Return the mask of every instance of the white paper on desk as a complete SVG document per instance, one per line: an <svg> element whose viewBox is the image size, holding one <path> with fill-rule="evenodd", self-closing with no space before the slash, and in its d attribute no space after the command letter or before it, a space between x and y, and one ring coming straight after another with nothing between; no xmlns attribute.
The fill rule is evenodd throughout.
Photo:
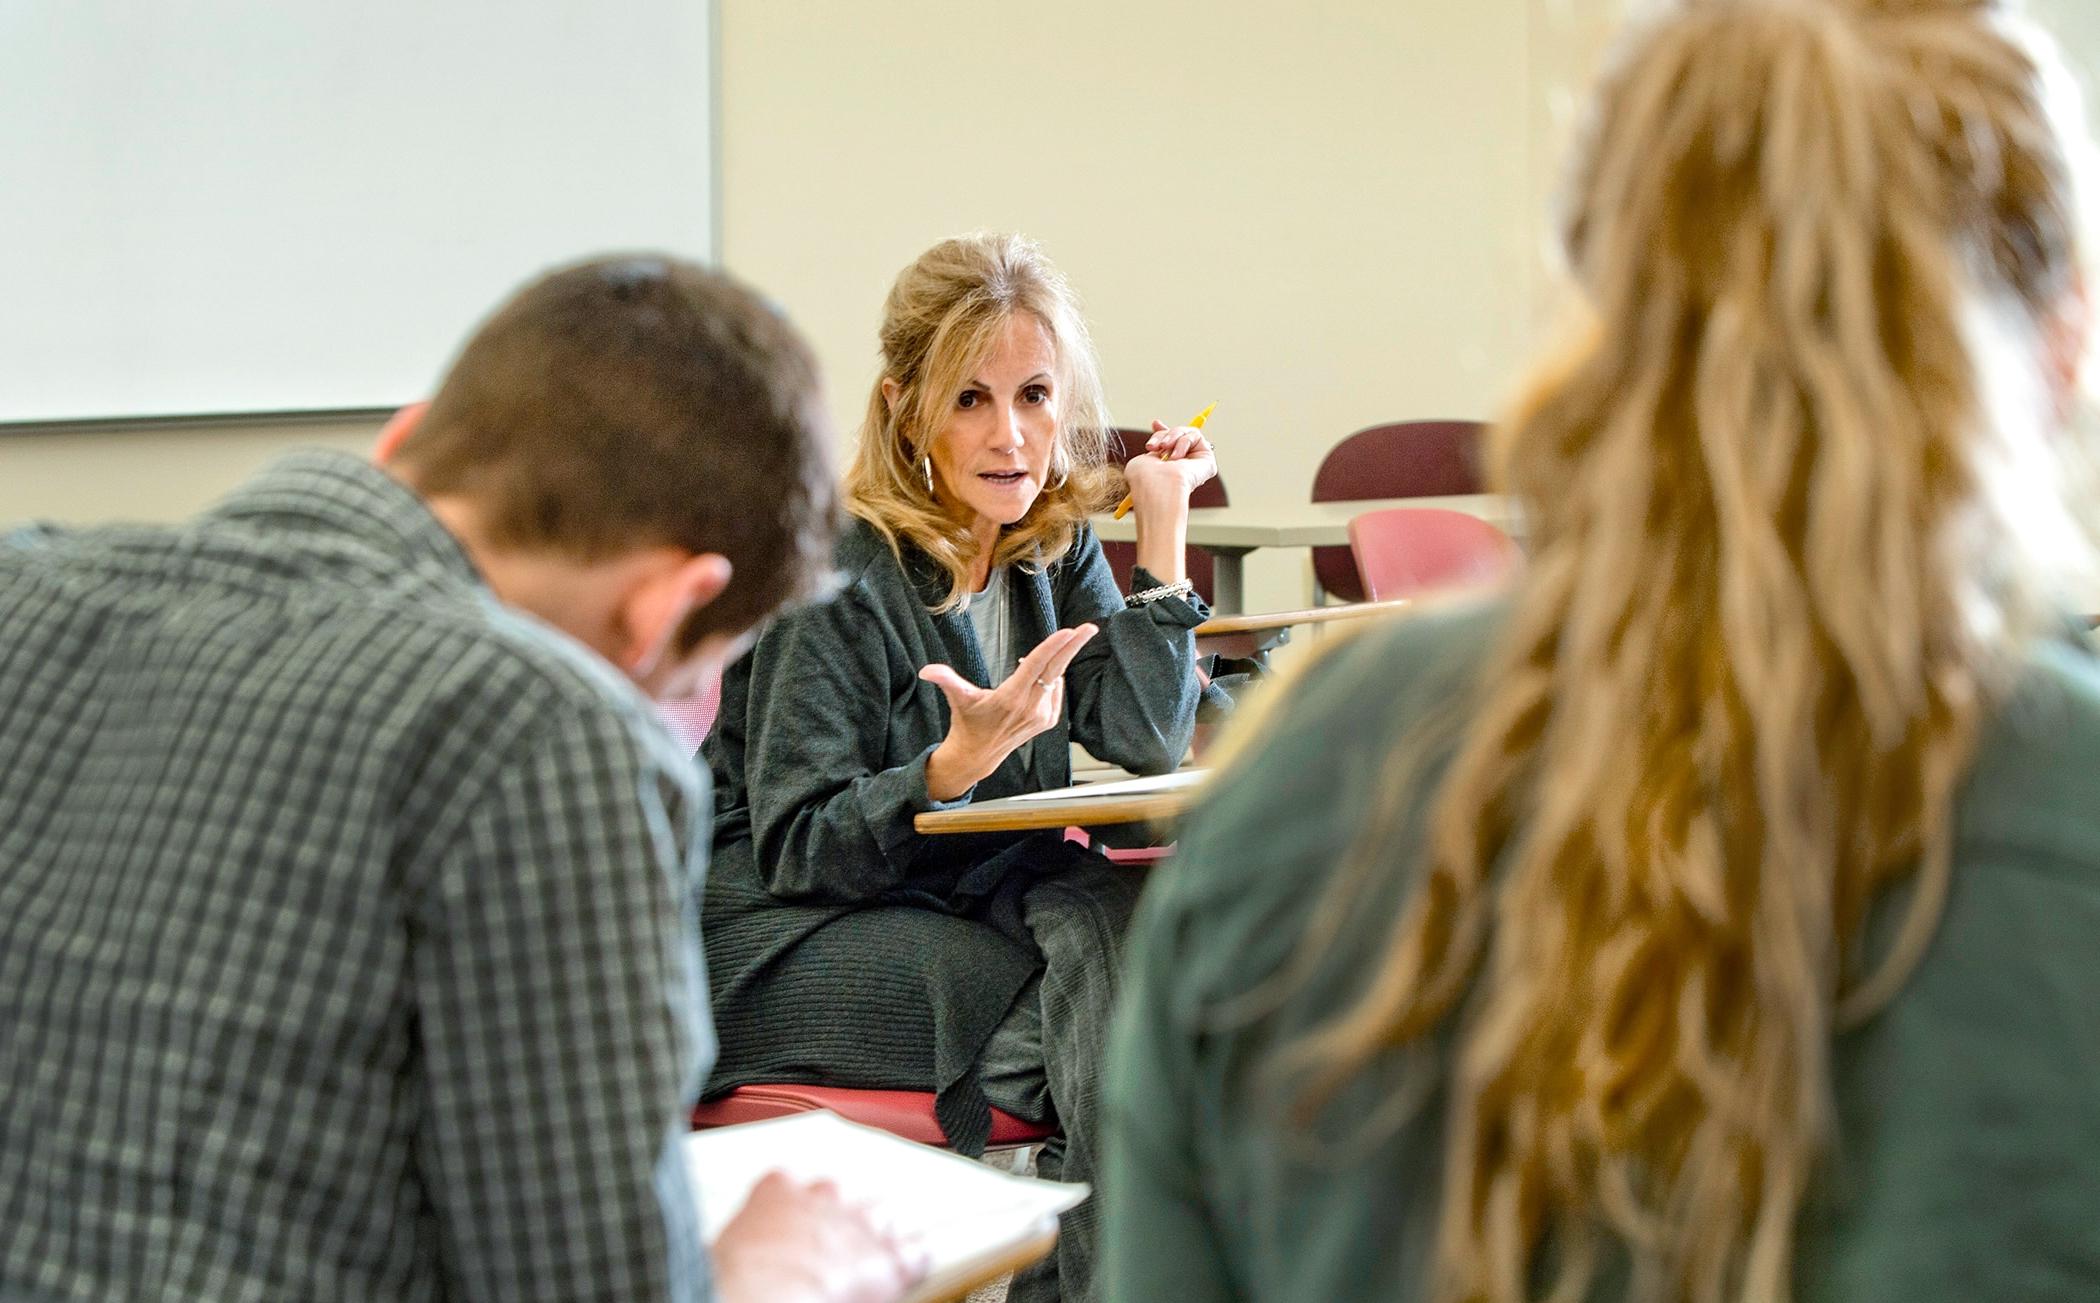
<svg viewBox="0 0 2100 1303"><path fill-rule="evenodd" d="M1188 768L1161 775L1136 777L1124 780L1087 784L1015 795L1006 799L1016 801L1049 800L1162 792L1194 787L1199 785L1211 775L1208 769Z"/></svg>
<svg viewBox="0 0 2100 1303"><path fill-rule="evenodd" d="M684 1138L684 1156L699 1205L702 1236L710 1245L766 1172L779 1170L801 1180L831 1179L848 1202L869 1204L878 1221L927 1251L934 1279L1030 1239L1051 1226L1056 1215L1082 1201L1090 1191L1085 1184L1052 1182L1011 1175L970 1159L847 1121L832 1112L817 1110L764 1121L698 1131Z"/></svg>

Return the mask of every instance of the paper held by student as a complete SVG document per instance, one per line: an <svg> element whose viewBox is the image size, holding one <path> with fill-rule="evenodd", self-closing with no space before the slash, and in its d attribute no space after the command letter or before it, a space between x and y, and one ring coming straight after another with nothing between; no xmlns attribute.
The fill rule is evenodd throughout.
<svg viewBox="0 0 2100 1303"><path fill-rule="evenodd" d="M711 1244L765 1174L778 1169L799 1180L830 1179L848 1201L868 1204L877 1220L925 1251L932 1265L927 1279L906 1300L911 1303L957 1298L975 1285L1044 1256L1055 1242L1058 1214L1086 1199L1090 1187L1014 1176L966 1158L847 1121L828 1111L812 1111L770 1120L694 1132L685 1139L685 1158L699 1206L703 1238Z"/></svg>

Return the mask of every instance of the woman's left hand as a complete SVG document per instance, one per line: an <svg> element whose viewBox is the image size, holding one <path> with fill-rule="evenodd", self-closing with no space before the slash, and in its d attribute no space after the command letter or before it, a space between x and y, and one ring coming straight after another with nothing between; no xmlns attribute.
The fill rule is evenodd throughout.
<svg viewBox="0 0 2100 1303"><path fill-rule="evenodd" d="M1184 504L1194 489L1213 478L1218 471L1214 447L1199 429L1190 426L1170 427L1156 419L1144 453L1127 461L1124 468L1132 499L1141 512L1146 499L1160 500L1170 495Z"/></svg>

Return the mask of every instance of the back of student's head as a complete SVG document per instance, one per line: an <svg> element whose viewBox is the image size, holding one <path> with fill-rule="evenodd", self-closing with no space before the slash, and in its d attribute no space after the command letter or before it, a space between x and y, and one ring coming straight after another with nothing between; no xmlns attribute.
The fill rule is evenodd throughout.
<svg viewBox="0 0 2100 1303"><path fill-rule="evenodd" d="M1501 470L1527 516L1532 560L1434 803L1424 877L1363 1000L1295 1048L1307 1099L1318 1102L1377 1058L1458 1016L1438 1246L1441 1298L1518 1299L1557 1273L1585 1279L1609 1241L1631 1247L1640 1288L1658 1297L1785 1299L1796 1216L1832 1135L1828 1063L1833 1032L1884 1004L1928 945L1948 885L1951 804L1982 721L2050 616L2053 565L2091 555L2049 470L2060 359L2079 332L2072 152L2084 144L2051 46L1991 4L1941 0L1691 0L1632 33L1600 92L1571 187L1566 247L1588 309L1574 344L1541 371L1501 433ZM1869 960L1857 946L1868 905L1899 881L1913 885L1892 949ZM1342 897L1387 865L1407 804L1397 797L1366 834Z"/></svg>
<svg viewBox="0 0 2100 1303"><path fill-rule="evenodd" d="M720 274L664 256L630 255L596 259L554 271L522 289L483 323L463 349L391 465L423 493L467 498L492 545L595 561L637 547L664 545L727 557L734 569L730 586L679 629L677 646L689 650L703 635L741 633L779 605L808 594L827 572L836 517L831 431L823 412L813 356L789 323L762 299Z"/></svg>

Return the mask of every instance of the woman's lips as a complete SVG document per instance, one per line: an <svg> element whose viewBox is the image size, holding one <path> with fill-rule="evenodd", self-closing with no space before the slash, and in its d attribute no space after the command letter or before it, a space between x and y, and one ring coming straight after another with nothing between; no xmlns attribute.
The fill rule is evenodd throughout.
<svg viewBox="0 0 2100 1303"><path fill-rule="evenodd" d="M1026 475L1026 471L1015 470L1003 471L981 472L978 477L1000 485L1011 485L1019 483Z"/></svg>

